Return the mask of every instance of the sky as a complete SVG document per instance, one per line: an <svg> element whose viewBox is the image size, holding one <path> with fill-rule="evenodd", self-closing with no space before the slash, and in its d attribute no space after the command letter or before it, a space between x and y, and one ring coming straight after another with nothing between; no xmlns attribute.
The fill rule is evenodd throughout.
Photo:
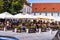
<svg viewBox="0 0 60 40"><path fill-rule="evenodd" d="M56 3L60 3L60 0L28 0L28 2L33 3L41 3L39 2L43 3L47 3L51 2Z"/></svg>
<svg viewBox="0 0 60 40"><path fill-rule="evenodd" d="M60 0L27 0L30 4L31 2L31 7L32 5L32 3L60 3Z"/></svg>

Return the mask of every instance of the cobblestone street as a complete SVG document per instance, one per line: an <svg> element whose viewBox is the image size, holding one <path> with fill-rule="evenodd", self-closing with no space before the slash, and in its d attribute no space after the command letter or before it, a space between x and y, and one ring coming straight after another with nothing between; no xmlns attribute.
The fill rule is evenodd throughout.
<svg viewBox="0 0 60 40"><path fill-rule="evenodd" d="M53 31L52 34L50 32L46 32L36 33L17 33L10 31L0 31L0 35L8 36L12 36L18 38L20 40L52 40L57 32L58 31Z"/></svg>

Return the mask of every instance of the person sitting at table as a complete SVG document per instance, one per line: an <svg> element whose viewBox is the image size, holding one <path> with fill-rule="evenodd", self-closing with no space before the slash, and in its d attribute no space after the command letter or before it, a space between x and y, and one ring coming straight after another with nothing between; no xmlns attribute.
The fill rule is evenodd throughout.
<svg viewBox="0 0 60 40"><path fill-rule="evenodd" d="M26 29L26 27L24 23L22 23L21 29L24 30Z"/></svg>
<svg viewBox="0 0 60 40"><path fill-rule="evenodd" d="M9 30L11 26L9 21L8 21L5 23L5 27Z"/></svg>

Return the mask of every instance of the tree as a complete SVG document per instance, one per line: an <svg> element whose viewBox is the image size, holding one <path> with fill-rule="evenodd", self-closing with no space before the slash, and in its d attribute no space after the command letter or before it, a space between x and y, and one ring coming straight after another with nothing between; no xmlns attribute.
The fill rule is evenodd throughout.
<svg viewBox="0 0 60 40"><path fill-rule="evenodd" d="M18 11L19 13L22 8L23 8L24 2L27 0L4 0L4 11L6 11L14 15L18 13Z"/></svg>
<svg viewBox="0 0 60 40"><path fill-rule="evenodd" d="M4 4L3 0L0 0L0 13L3 12L3 4Z"/></svg>

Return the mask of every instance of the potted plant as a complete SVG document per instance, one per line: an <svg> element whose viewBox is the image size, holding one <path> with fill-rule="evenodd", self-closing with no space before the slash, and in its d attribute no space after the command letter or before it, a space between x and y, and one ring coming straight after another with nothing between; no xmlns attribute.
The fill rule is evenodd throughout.
<svg viewBox="0 0 60 40"><path fill-rule="evenodd" d="M19 24L18 26L14 26L14 32L17 32L20 27Z"/></svg>
<svg viewBox="0 0 60 40"><path fill-rule="evenodd" d="M57 25L57 30L60 30L60 25Z"/></svg>
<svg viewBox="0 0 60 40"><path fill-rule="evenodd" d="M35 26L30 26L29 31L29 33L35 33L36 31Z"/></svg>
<svg viewBox="0 0 60 40"><path fill-rule="evenodd" d="M46 24L42 24L41 30L42 32L46 32L46 26L47 28Z"/></svg>
<svg viewBox="0 0 60 40"><path fill-rule="evenodd" d="M3 24L0 24L0 30L2 30L6 27L3 27Z"/></svg>
<svg viewBox="0 0 60 40"><path fill-rule="evenodd" d="M26 31L28 34L30 26L27 24L26 27Z"/></svg>

